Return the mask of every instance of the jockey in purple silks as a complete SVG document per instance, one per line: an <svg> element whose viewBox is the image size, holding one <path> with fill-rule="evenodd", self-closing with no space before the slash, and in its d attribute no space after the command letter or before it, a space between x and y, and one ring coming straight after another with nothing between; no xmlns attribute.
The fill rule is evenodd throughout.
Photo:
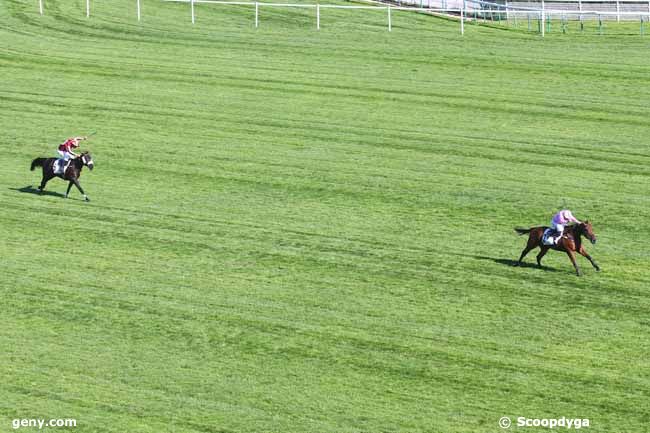
<svg viewBox="0 0 650 433"><path fill-rule="evenodd" d="M551 221L551 228L555 230L558 234L555 240L555 245L559 242L562 237L564 230L565 226L569 223L575 223L580 224L581 222L575 218L570 210L564 210L560 211L554 215Z"/></svg>

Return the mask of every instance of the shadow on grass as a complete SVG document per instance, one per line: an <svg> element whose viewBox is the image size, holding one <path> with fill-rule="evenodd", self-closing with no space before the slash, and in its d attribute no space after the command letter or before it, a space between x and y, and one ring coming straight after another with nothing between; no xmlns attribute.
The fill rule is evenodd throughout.
<svg viewBox="0 0 650 433"><path fill-rule="evenodd" d="M486 256L473 256L475 259L492 261L498 264L513 267L528 268L537 269L549 272L558 272L558 270L553 268L545 267L540 267L535 263L530 263L524 262L519 264L517 260L490 257Z"/></svg>
<svg viewBox="0 0 650 433"><path fill-rule="evenodd" d="M10 190L17 191L23 193L35 194L36 195L54 196L62 198L66 198L64 194L52 191L48 191L46 190L42 192L41 192L36 188L35 188L31 185L20 188L9 188Z"/></svg>

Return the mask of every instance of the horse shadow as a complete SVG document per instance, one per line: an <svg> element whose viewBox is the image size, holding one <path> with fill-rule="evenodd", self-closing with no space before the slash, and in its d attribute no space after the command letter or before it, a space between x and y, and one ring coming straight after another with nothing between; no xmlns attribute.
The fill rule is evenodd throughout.
<svg viewBox="0 0 650 433"><path fill-rule="evenodd" d="M54 196L62 198L65 198L65 195L61 193L46 190L41 192L36 188L31 185L30 185L20 188L9 188L10 190L17 191L23 193L35 194L36 195Z"/></svg>
<svg viewBox="0 0 650 433"><path fill-rule="evenodd" d="M520 263L516 260L509 259L497 258L486 256L476 255L472 257L479 260L493 261L492 262L506 266L513 267L527 268L540 270L550 272L560 272L556 269L544 266L540 267L535 263L530 263L524 262Z"/></svg>

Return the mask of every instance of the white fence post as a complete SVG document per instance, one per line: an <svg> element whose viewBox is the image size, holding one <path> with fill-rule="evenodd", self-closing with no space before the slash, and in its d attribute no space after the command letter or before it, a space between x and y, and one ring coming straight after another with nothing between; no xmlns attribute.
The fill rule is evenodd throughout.
<svg viewBox="0 0 650 433"><path fill-rule="evenodd" d="M508 0L505 0L506 17L508 24L509 24L510 17L509 15Z"/></svg>
<svg viewBox="0 0 650 433"><path fill-rule="evenodd" d="M137 18L139 22L141 19L141 7L140 0L137 0Z"/></svg>
<svg viewBox="0 0 650 433"><path fill-rule="evenodd" d="M391 32L392 30L391 13L391 6L389 6L387 7L388 15L388 31Z"/></svg>
<svg viewBox="0 0 650 433"><path fill-rule="evenodd" d="M43 15L44 14L43 9L43 0L39 0L39 9L40 15ZM650 1L649 4L650 6Z"/></svg>
<svg viewBox="0 0 650 433"><path fill-rule="evenodd" d="M320 5L321 4L317 3L317 8L316 6L317 12L317 30L320 30Z"/></svg>
<svg viewBox="0 0 650 433"><path fill-rule="evenodd" d="M579 6L579 10L580 14L579 19L582 23L582 0L579 0L578 4Z"/></svg>
<svg viewBox="0 0 650 433"><path fill-rule="evenodd" d="M259 4L257 1L255 4L255 28L258 28L259 22Z"/></svg>
<svg viewBox="0 0 650 433"><path fill-rule="evenodd" d="M195 17L194 4L194 0L190 0L191 8L191 16L192 24L195 24Z"/></svg>
<svg viewBox="0 0 650 433"><path fill-rule="evenodd" d="M86 17L89 18L90 16L90 0L86 0Z"/></svg>
<svg viewBox="0 0 650 433"><path fill-rule="evenodd" d="M620 1L618 0L616 2L617 18L617 22L620 22Z"/></svg>
<svg viewBox="0 0 650 433"><path fill-rule="evenodd" d="M544 0L542 0L542 36L543 38L546 33L546 28L545 30L546 25L546 21L544 11Z"/></svg>
<svg viewBox="0 0 650 433"><path fill-rule="evenodd" d="M461 35L464 35L464 11L462 6L461 5L460 15L461 33Z"/></svg>

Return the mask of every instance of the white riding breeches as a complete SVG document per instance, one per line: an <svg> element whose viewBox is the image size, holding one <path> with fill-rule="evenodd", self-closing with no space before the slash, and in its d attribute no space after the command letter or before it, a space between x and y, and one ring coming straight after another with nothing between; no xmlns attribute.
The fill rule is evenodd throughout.
<svg viewBox="0 0 650 433"><path fill-rule="evenodd" d="M68 152L59 150L57 150L57 151L64 161L69 161L67 160L73 159L73 155Z"/></svg>

